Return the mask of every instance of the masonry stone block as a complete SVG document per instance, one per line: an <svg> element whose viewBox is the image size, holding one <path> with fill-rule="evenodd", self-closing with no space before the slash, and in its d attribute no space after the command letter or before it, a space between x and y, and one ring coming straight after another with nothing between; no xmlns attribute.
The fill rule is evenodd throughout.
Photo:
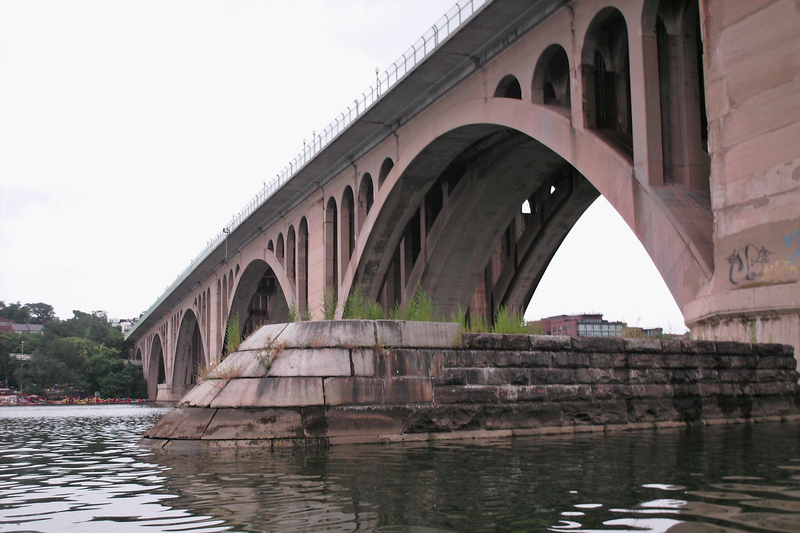
<svg viewBox="0 0 800 533"><path fill-rule="evenodd" d="M304 435L301 416L299 410L283 409L218 409L216 414L204 432L202 439L218 439L222 440L241 439L249 439L300 438Z"/></svg>
<svg viewBox="0 0 800 533"><path fill-rule="evenodd" d="M376 375L376 360L377 356L374 350L370 349L356 349L352 349L350 354L353 368L353 375L358 376L372 377Z"/></svg>
<svg viewBox="0 0 800 533"><path fill-rule="evenodd" d="M716 344L712 341L691 341L683 340L681 343L683 353L698 354L712 354L716 353Z"/></svg>
<svg viewBox="0 0 800 533"><path fill-rule="evenodd" d="M552 335L531 335L529 338L530 346L530 350L535 352L540 351L550 352L557 351L570 351L572 345L570 336Z"/></svg>
<svg viewBox="0 0 800 533"><path fill-rule="evenodd" d="M575 369L557 368L534 368L530 370L530 378L531 384L577 384L577 374Z"/></svg>
<svg viewBox="0 0 800 533"><path fill-rule="evenodd" d="M323 391L321 378L302 377L268 377L255 379L237 379L231 380L212 402L211 406L220 408L259 407L299 407L315 405L323 405Z"/></svg>
<svg viewBox="0 0 800 533"><path fill-rule="evenodd" d="M660 356L656 356L651 354L637 353L629 353L627 356L627 367L632 368L652 368L656 366L656 360L660 360Z"/></svg>
<svg viewBox="0 0 800 533"><path fill-rule="evenodd" d="M578 352L589 353L624 353L624 341L622 338L608 337L572 337L572 349Z"/></svg>
<svg viewBox="0 0 800 533"><path fill-rule="evenodd" d="M430 378L416 377L401 377L399 378L386 378L384 388L384 403L388 405L421 404L429 404L433 402L433 390Z"/></svg>
<svg viewBox="0 0 800 533"><path fill-rule="evenodd" d="M443 405L439 406L416 406L404 408L402 412L402 423L403 433L433 433L457 431L467 429L477 429L483 427L484 413L484 406L478 405Z"/></svg>
<svg viewBox="0 0 800 533"><path fill-rule="evenodd" d="M625 354L616 354L594 353L589 354L590 362L590 367L595 368L625 368L627 365L627 358Z"/></svg>
<svg viewBox="0 0 800 533"><path fill-rule="evenodd" d="M547 395L548 402L567 402L590 399L592 394L592 388L588 385L546 385Z"/></svg>
<svg viewBox="0 0 800 533"><path fill-rule="evenodd" d="M208 407L213 400L227 383L227 380L209 380L203 381L191 390L188 394L184 396L178 404L180 406L203 407Z"/></svg>
<svg viewBox="0 0 800 533"><path fill-rule="evenodd" d="M682 353L682 348L681 341L677 339L661 339L662 349L663 353L669 354Z"/></svg>
<svg viewBox="0 0 800 533"><path fill-rule="evenodd" d="M578 383L585 384L608 383L621 383L627 381L628 374L624 370L608 368L593 368L583 369L584 368L576 370L576 378Z"/></svg>
<svg viewBox="0 0 800 533"><path fill-rule="evenodd" d="M752 345L753 353L758 356L778 356L782 354L783 348L782 344L768 343L758 343Z"/></svg>
<svg viewBox="0 0 800 533"><path fill-rule="evenodd" d="M455 323L437 322L419 322L379 320L375 322L377 330L377 342L385 346L419 348L453 348L460 340L460 325Z"/></svg>
<svg viewBox="0 0 800 533"><path fill-rule="evenodd" d="M463 338L464 346L469 349L488 350L505 350L507 351L530 350L530 335L507 335L487 333L464 333Z"/></svg>
<svg viewBox="0 0 800 533"><path fill-rule="evenodd" d="M252 360L252 354L248 351L238 351L231 354L208 374L208 379L229 379L232 377L238 377L241 372Z"/></svg>
<svg viewBox="0 0 800 533"><path fill-rule="evenodd" d="M673 403L669 401L646 399L641 399L627 404L627 420L633 423L652 422L666 420L674 420L678 415L678 411Z"/></svg>
<svg viewBox="0 0 800 533"><path fill-rule="evenodd" d="M327 433L327 425L326 408L323 406L308 406L300 409L303 428L305 438L323 438Z"/></svg>
<svg viewBox="0 0 800 533"><path fill-rule="evenodd" d="M361 320L335 320L333 321L298 322L288 324L278 338L278 342L285 343L288 348L351 347L372 347L376 345L375 328L373 321Z"/></svg>
<svg viewBox="0 0 800 533"><path fill-rule="evenodd" d="M200 439L209 423L216 413L216 409L202 408L182 408L170 410L159 420L157 424L144 435L151 439Z"/></svg>
<svg viewBox="0 0 800 533"><path fill-rule="evenodd" d="M404 349L389 349L378 355L378 362L377 375L384 377L413 376L435 376L441 373L441 369L443 365L443 356L440 351L432 350Z"/></svg>
<svg viewBox="0 0 800 533"><path fill-rule="evenodd" d="M342 378L328 378L324 380L325 404L329 406L354 405L380 405L384 403L384 389L385 379L368 377L344 377Z"/></svg>
<svg viewBox="0 0 800 533"><path fill-rule="evenodd" d="M325 413L327 428L325 432L326 437L341 437L348 436L361 437L377 435L399 435L402 430L401 412L397 409L373 407L356 409L336 408L328 408Z"/></svg>
<svg viewBox="0 0 800 533"><path fill-rule="evenodd" d="M542 402L548 399L548 385L509 386L500 387L499 392L499 401L503 403L526 402Z"/></svg>
<svg viewBox="0 0 800 533"><path fill-rule="evenodd" d="M259 350L269 346L274 343L287 326L287 324L271 324L263 326L242 342L237 351Z"/></svg>
<svg viewBox="0 0 800 533"><path fill-rule="evenodd" d="M472 404L495 403L499 403L499 391L497 386L479 385L467 385L465 386L438 386L434 388L433 393L434 401L436 405L447 404Z"/></svg>
<svg viewBox="0 0 800 533"><path fill-rule="evenodd" d="M702 383L698 385L697 391L700 395L704 397L708 397L718 395L722 393L722 386L718 383Z"/></svg>
<svg viewBox="0 0 800 533"><path fill-rule="evenodd" d="M554 353L552 356L552 364L554 367L575 368L587 368L591 366L590 357L588 354L578 353Z"/></svg>
<svg viewBox="0 0 800 533"><path fill-rule="evenodd" d="M778 362L781 358L778 356L767 355L763 355L758 357L758 368L765 369L773 369L778 368Z"/></svg>
<svg viewBox="0 0 800 533"><path fill-rule="evenodd" d="M753 353L752 344L747 343L724 341L716 341L716 349L718 354L735 355L748 355Z"/></svg>
<svg viewBox="0 0 800 533"><path fill-rule="evenodd" d="M631 339L624 339L624 350L629 353L647 353L652 354L659 353L663 353L662 342L660 339L651 339L633 338Z"/></svg>
<svg viewBox="0 0 800 533"><path fill-rule="evenodd" d="M467 385L467 378L466 369L458 368L445 368L439 376L432 378L432 382L435 386L444 385Z"/></svg>
<svg viewBox="0 0 800 533"><path fill-rule="evenodd" d="M311 377L318 376L322 377L335 376L351 376L350 350L346 348L287 348L277 355L271 363L268 375L272 377L293 377L302 376Z"/></svg>
<svg viewBox="0 0 800 533"><path fill-rule="evenodd" d="M591 425L622 424L627 422L627 408L624 401L598 401L576 401L562 404L562 409L563 423L566 425Z"/></svg>

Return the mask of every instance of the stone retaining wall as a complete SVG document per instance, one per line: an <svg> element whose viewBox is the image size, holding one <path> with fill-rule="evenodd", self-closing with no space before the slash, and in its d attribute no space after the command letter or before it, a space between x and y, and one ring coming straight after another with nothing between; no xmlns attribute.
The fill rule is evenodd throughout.
<svg viewBox="0 0 800 533"><path fill-rule="evenodd" d="M147 433L145 442L154 446L197 445L228 446L400 441L574 431L593 431L616 427L648 427L701 422L770 419L800 416L800 391L792 346L725 342L516 335L460 334L457 324L384 321L337 321L264 326L244 343Z"/></svg>

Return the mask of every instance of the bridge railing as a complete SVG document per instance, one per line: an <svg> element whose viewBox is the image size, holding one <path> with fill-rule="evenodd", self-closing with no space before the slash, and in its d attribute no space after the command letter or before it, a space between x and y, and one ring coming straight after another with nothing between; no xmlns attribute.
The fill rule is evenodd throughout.
<svg viewBox="0 0 800 533"><path fill-rule="evenodd" d="M291 161L249 201L207 245L175 279L129 331L127 337L135 330L138 323L147 318L186 277L224 241L228 234L235 229L312 159L345 130L351 124L382 97L442 42L460 27L481 7L490 0L461 0L454 5L395 61L382 73L376 70L376 84L364 91L343 111L319 133L313 132L310 144L304 141L303 150Z"/></svg>

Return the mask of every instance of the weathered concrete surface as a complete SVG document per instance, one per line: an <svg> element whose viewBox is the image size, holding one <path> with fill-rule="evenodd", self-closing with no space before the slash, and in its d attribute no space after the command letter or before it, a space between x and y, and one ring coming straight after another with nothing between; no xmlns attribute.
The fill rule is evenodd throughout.
<svg viewBox="0 0 800 533"><path fill-rule="evenodd" d="M449 338L453 324L379 323L338 321L321 326L313 323L294 323L292 336L304 338L310 332L328 331L329 345L288 347L278 346L270 336L257 334L264 346L248 343L247 349L233 354L221 365L225 379L206 379L146 434L148 444L173 446L196 442L204 446L272 446L293 442L315 445L361 442L389 442L441 438L444 432L471 438L512 436L522 431L552 431L561 426L577 431L672 424L727 422L800 416L800 387L791 345L701 341L477 334L462 334L459 343L432 348L381 345L375 341L379 324L401 343L422 331L432 340ZM372 331L372 337L363 334L360 345L340 346L334 338L354 342L353 331ZM266 370L266 376L253 377L250 369L256 363Z"/></svg>

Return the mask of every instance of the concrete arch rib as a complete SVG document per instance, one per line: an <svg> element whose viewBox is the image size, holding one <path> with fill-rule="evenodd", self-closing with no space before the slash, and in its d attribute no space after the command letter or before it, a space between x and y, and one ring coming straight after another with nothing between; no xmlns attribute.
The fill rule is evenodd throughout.
<svg viewBox="0 0 800 533"><path fill-rule="evenodd" d="M643 244L681 309L696 296L700 286L710 278L710 270L686 233L653 191L636 179L634 170L629 160L593 132L572 128L569 118L542 106L506 99L472 100L452 106L415 134L408 135L398 167L375 198L376 216L368 217L363 232L369 239L359 239L356 257L344 275L341 293L348 294L355 280L373 297L377 296L405 227L414 215L432 184L458 155L476 141L504 131L518 132L550 151L556 161L568 164L582 175L610 202ZM420 166L420 161L431 153L434 145L438 156Z"/></svg>

